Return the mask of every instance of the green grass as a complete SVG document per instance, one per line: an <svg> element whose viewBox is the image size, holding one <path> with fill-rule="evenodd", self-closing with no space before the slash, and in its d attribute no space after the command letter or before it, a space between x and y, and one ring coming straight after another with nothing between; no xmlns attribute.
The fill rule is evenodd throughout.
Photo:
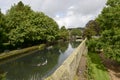
<svg viewBox="0 0 120 80"><path fill-rule="evenodd" d="M99 58L98 54L94 53L88 53L88 73L90 77L89 76L89 80L110 80L110 77L107 71L107 70L102 63L100 57Z"/></svg>

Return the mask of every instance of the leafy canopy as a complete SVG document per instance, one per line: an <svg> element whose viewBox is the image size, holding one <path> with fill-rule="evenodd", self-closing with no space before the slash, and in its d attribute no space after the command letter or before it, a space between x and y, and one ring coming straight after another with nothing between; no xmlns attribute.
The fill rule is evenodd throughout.
<svg viewBox="0 0 120 80"><path fill-rule="evenodd" d="M59 39L67 40L69 37L69 31L64 27L66 26L62 26L60 30L59 29L59 34L58 35Z"/></svg>
<svg viewBox="0 0 120 80"><path fill-rule="evenodd" d="M100 28L98 24L95 20L91 20L86 24L85 29L83 33L83 36L88 38L89 39L93 36L98 36L100 32Z"/></svg>
<svg viewBox="0 0 120 80"><path fill-rule="evenodd" d="M7 12L5 16L6 22L5 21L6 26L4 27L8 40L7 39L8 43L9 43L14 46L19 46L31 44L47 42L52 42L57 39L59 29L57 23L51 18L46 15L42 12L34 12L28 5L24 5L21 1L19 3L12 6Z"/></svg>
<svg viewBox="0 0 120 80"><path fill-rule="evenodd" d="M103 10L102 12L97 19L96 19L100 26L102 31L101 32L101 42L105 43L104 44L103 47L105 55L110 58L112 59L120 62L120 0L108 0L106 4L107 5Z"/></svg>

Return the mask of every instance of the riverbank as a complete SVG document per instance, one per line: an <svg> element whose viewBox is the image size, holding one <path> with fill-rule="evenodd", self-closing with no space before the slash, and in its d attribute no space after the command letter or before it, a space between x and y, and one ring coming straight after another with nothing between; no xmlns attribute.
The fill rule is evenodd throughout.
<svg viewBox="0 0 120 80"><path fill-rule="evenodd" d="M97 53L93 52L89 52L88 55L88 59L87 63L88 69L88 79L91 80L110 80L110 78L107 68L103 65L102 61Z"/></svg>
<svg viewBox="0 0 120 80"><path fill-rule="evenodd" d="M82 55L79 65L76 75L75 79L73 80L111 80L107 69L103 64L102 61L97 53L91 52L90 52L86 55Z"/></svg>
<svg viewBox="0 0 120 80"><path fill-rule="evenodd" d="M105 57L104 53L100 53L99 55L102 60L103 63L107 69L111 78L111 80L120 80L120 63L115 61L116 60L112 60L110 59Z"/></svg>
<svg viewBox="0 0 120 80"><path fill-rule="evenodd" d="M39 45L35 46L34 46L22 49L10 51L8 52L4 52L0 54L0 60L1 60L11 57L22 54L33 51L33 50L37 50L37 49L41 50L45 48L46 45L45 44L41 44L38 46Z"/></svg>

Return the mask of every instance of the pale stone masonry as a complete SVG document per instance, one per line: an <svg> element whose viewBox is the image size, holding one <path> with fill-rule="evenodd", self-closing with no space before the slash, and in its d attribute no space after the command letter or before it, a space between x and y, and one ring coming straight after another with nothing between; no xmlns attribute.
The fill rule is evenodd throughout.
<svg viewBox="0 0 120 80"><path fill-rule="evenodd" d="M74 50L76 51L73 51L73 52L63 63L52 75L45 79L46 80L74 80L74 77L76 73L77 69L79 65L80 60L82 55L87 53L88 52L86 44L86 40L87 39L83 40L79 46Z"/></svg>

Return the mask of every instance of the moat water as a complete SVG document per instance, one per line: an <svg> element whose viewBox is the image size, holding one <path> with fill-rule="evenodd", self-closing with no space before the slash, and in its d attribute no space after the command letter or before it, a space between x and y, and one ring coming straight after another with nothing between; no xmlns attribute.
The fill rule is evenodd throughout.
<svg viewBox="0 0 120 80"><path fill-rule="evenodd" d="M5 61L1 61L0 64L0 77L3 77L3 80L42 80L53 73L64 61L75 49L80 43L81 42L61 42L59 43L58 43L52 46L48 47L47 47L43 50L42 51L38 50L34 51L28 55L20 57L20 56L8 59Z"/></svg>

